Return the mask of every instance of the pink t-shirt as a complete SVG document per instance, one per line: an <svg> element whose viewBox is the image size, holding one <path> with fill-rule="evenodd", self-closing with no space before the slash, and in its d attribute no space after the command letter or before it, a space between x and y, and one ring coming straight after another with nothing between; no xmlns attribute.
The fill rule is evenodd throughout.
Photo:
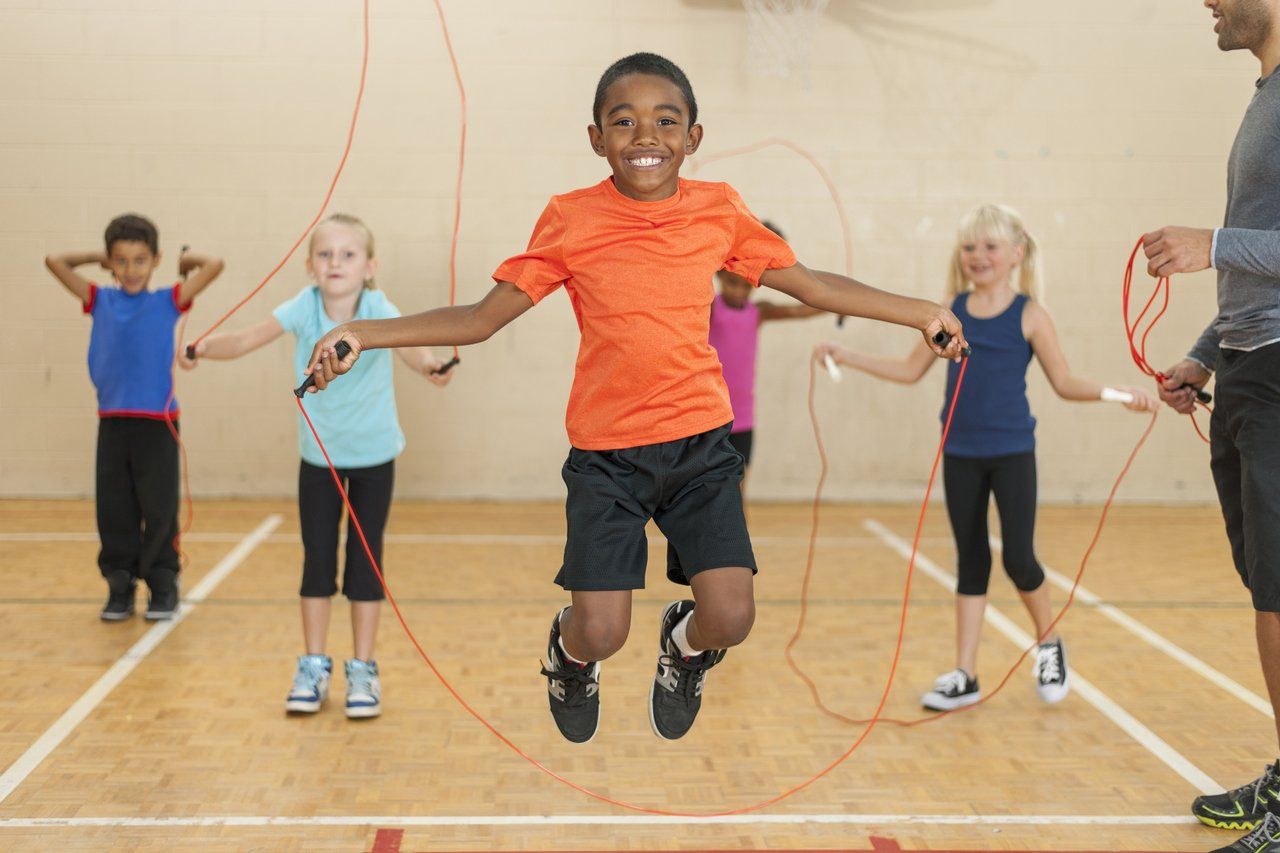
<svg viewBox="0 0 1280 853"><path fill-rule="evenodd" d="M721 295L717 294L712 304L709 341L717 352L728 389L734 418L732 432L737 433L752 430L754 425L754 388L760 313L758 306L749 301L743 308L736 309L726 304Z"/></svg>

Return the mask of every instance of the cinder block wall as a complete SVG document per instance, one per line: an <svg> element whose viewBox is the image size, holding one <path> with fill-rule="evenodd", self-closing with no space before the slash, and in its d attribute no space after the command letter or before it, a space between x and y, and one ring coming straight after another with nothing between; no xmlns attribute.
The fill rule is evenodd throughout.
<svg viewBox="0 0 1280 853"><path fill-rule="evenodd" d="M678 61L692 77L706 129L704 155L780 136L811 149L839 184L855 235L855 275L881 287L940 298L955 221L976 203L998 199L1021 208L1045 248L1049 280L1046 298L1074 369L1111 383L1136 382L1118 319L1122 267L1136 236L1163 224L1216 225L1223 214L1226 155L1258 70L1252 56L1217 52L1208 14L1198 3L992 0L833 0L814 41L811 88L745 75L745 18L735 0L548 2L445 3L468 91L470 127L458 285L462 301L481 297L496 264L522 247L548 195L596 182L607 172L585 145L595 79L610 61L633 50L656 50ZM90 323L41 265L46 252L96 246L111 215L137 209L158 221L170 280L181 243L225 257L228 270L192 311L188 338L220 316L278 261L316 211L339 157L356 88L360 53L359 2L53 0L0 11L0 398L7 440L0 444L0 495L90 495L96 422L84 358ZM352 155L331 207L363 216L378 235L382 286L406 313L445 303L458 122L457 100L432 3L373 0L368 87ZM563 417L578 337L567 299L557 294L484 346L467 349L455 383L443 392L398 367L397 388L408 444L398 477L401 497L547 498L562 494ZM294 491L297 461L288 340L234 363L209 364L178 379L194 489L198 495L284 495ZM918 387L902 388L850 375L839 387L819 376L818 403L832 457L831 497L892 500L918 494L936 442L943 370L935 369ZM840 331L823 319L765 328L761 351L755 497L791 499L811 495L817 466L805 404L808 348L824 337L882 354L906 352L914 333L855 320ZM1099 500L1144 423L1114 407L1060 403L1033 364L1030 395L1038 418L1042 495L1049 500ZM782 224L806 264L840 271L844 256L835 210L812 167L784 149L699 168L697 176L731 181L757 213ZM1128 500L1211 500L1206 451L1186 425L1167 412L1122 492ZM1214 313L1213 274L1177 279L1173 307L1150 347L1159 364L1178 359ZM254 323L307 283L299 256L230 325Z"/></svg>

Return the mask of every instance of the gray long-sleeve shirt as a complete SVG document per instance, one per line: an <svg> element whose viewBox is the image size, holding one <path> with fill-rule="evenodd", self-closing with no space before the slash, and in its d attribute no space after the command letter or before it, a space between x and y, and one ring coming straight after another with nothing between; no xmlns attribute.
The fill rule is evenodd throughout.
<svg viewBox="0 0 1280 853"><path fill-rule="evenodd" d="M1188 355L1211 370L1216 366L1219 348L1251 350L1280 341L1280 70L1257 82L1257 89L1245 115L1231 151L1228 167L1228 194L1224 226L1215 233L1212 264L1218 271L1218 314L1196 343Z"/></svg>

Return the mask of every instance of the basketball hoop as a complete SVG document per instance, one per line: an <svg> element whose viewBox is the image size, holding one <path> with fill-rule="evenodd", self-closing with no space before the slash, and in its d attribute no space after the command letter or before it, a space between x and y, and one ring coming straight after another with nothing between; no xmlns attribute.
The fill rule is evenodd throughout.
<svg viewBox="0 0 1280 853"><path fill-rule="evenodd" d="M747 13L747 51L745 62L748 72L758 76L769 76L787 79L798 78L805 88L809 88L809 66L812 40L821 14L830 0L742 0Z"/></svg>

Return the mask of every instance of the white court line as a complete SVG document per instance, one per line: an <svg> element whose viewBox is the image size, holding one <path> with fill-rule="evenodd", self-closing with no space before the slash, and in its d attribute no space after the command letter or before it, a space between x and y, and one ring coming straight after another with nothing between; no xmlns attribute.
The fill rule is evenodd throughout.
<svg viewBox="0 0 1280 853"><path fill-rule="evenodd" d="M163 828L193 826L256 827L272 826L399 827L621 825L679 825L712 824L756 825L771 824L826 824L862 826L905 825L1012 826L1142 826L1199 824L1191 815L1112 816L1106 815L1057 815L1037 816L1013 815L790 814L751 814L707 817L682 817L657 815L451 816L320 816L311 817L243 816L168 817L164 818L127 817L30 818L0 818L0 828L87 827L110 827Z"/></svg>
<svg viewBox="0 0 1280 853"><path fill-rule="evenodd" d="M172 620L156 623L129 649L0 776L0 803L4 802L12 793L44 760L154 649L170 633L284 520L282 516L273 514L267 517L216 564L184 598L182 606Z"/></svg>
<svg viewBox="0 0 1280 853"><path fill-rule="evenodd" d="M1219 793L1225 790L1211 778L1102 692L1073 668L1071 674L1071 686L1074 691L1155 756L1204 794ZM985 611L985 619L1020 649L1026 649L1035 644L1035 639L1024 632L995 607L988 605ZM905 559L910 559L911 545L876 520L864 520L864 527L878 536ZM956 580L955 576L939 567L923 553L917 552L916 566L927 575L940 584L954 591Z"/></svg>
<svg viewBox="0 0 1280 853"><path fill-rule="evenodd" d="M1256 710L1274 719L1274 711L1269 701L1253 692L1118 608L1105 602L1098 596L1087 589L1082 585L1076 588L1076 598L1154 648L1172 658ZM1075 580L1057 572L1046 566L1042 566L1048 579L1057 587L1069 593ZM1002 550L1002 540L993 536L989 538L994 549Z"/></svg>
<svg viewBox="0 0 1280 853"><path fill-rule="evenodd" d="M384 542L404 544L450 544L471 545L546 544L562 545L566 538L562 535L535 534L401 534L384 533ZM43 532L0 533L0 542L98 542L98 534L90 532L67 532L47 531ZM864 547L879 546L878 540L873 537L845 537L818 537L818 543L827 546ZM225 532L186 533L182 538L188 542L234 542L240 540L242 534ZM759 544L790 544L810 541L808 536L765 536L752 536L752 542ZM274 534L266 540L275 543L300 541L298 534ZM665 538L657 534L650 536L650 545L655 546L665 545ZM925 541L950 541L938 536Z"/></svg>

